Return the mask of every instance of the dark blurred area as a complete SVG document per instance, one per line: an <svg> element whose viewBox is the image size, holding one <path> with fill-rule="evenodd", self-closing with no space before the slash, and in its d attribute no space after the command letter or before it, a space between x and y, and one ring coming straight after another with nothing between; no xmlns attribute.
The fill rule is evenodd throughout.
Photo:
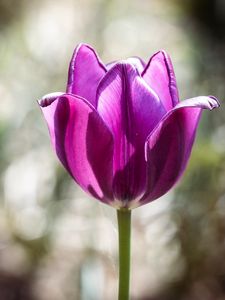
<svg viewBox="0 0 225 300"><path fill-rule="evenodd" d="M1 13L0 24L2 30L5 27L10 26L10 24L16 20L18 20L21 18L21 14L23 11L23 10L25 3L23 0L15 2L14 0L2 0L0 3L0 15ZM15 4L16 2L16 6Z"/></svg>
<svg viewBox="0 0 225 300"><path fill-rule="evenodd" d="M206 31L209 36L211 35L213 39L218 39L219 41L224 40L225 14L225 6L224 1L220 0L201 0L197 1L191 0L184 0L181 5L182 5L185 12L194 20L201 31Z"/></svg>
<svg viewBox="0 0 225 300"><path fill-rule="evenodd" d="M130 0L57 0L0 0L0 171L0 300L112 300L117 298L117 233L115 211L86 196L72 181L58 162L52 151L47 130L36 101L45 94L55 91L64 91L67 78L68 64L74 48L80 42L86 42L94 46L105 62L137 55L146 60L157 50L163 48L171 55L176 73L181 100L195 96L212 94L221 100L221 109L211 112L204 112L192 156L185 175L175 188L165 196L149 205L134 210L133 217L131 299L137 300L225 300L225 115L223 105L225 94L225 1L221 0Z"/></svg>

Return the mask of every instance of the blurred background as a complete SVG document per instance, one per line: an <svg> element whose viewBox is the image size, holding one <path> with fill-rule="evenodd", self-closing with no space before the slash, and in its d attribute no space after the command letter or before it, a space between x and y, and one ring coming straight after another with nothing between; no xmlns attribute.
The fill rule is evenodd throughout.
<svg viewBox="0 0 225 300"><path fill-rule="evenodd" d="M225 97L225 1L220 0L59 0L0 0L0 193L0 300L117 300L117 231L115 211L85 195L75 184L56 159L50 144L47 128L36 101L45 94L56 91L64 91L67 79L68 66L74 47L80 42L89 43L96 49L104 62L136 55L143 57L146 61L157 49L166 49L170 54L174 64L181 99L210 94L217 96L222 102ZM188 169L176 188L160 199L148 205L133 211L132 264L131 293L133 300L225 300L225 115L223 106L214 112L204 112Z"/></svg>

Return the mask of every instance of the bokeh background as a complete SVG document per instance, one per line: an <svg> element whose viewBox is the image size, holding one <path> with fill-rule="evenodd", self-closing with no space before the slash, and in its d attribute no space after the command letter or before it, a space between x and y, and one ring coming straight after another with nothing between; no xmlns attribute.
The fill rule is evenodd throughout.
<svg viewBox="0 0 225 300"><path fill-rule="evenodd" d="M221 108L212 112L205 111L201 123L188 169L176 188L160 199L133 212L131 300L225 300L225 114L223 106L225 95L225 1L221 0L59 0L0 0L0 289L0 300L113 300L117 298L117 231L115 211L85 195L74 183L59 163L52 150L46 126L36 101L45 94L55 91L64 91L67 79L68 65L75 45L81 42L89 43L96 49L104 62L136 55L141 56L147 61L151 54L162 48L169 52L174 64L181 99L210 94L217 96L222 102Z"/></svg>

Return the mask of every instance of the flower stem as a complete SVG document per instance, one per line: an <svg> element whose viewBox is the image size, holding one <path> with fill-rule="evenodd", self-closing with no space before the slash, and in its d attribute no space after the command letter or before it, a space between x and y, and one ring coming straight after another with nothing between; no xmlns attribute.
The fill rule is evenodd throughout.
<svg viewBox="0 0 225 300"><path fill-rule="evenodd" d="M118 230L119 253L119 285L118 300L129 300L129 294L130 272L130 261L131 227L131 210L123 209L119 210L117 210Z"/></svg>

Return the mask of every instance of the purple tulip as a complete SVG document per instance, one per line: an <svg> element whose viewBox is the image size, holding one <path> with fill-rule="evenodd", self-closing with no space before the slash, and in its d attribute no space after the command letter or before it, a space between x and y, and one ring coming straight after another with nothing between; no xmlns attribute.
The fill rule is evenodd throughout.
<svg viewBox="0 0 225 300"><path fill-rule="evenodd" d="M164 195L178 180L184 171L190 155L202 109L212 109L219 106L218 100L211 96L202 96L179 102L179 98L174 71L168 54L164 51L160 51L153 55L147 64L137 57L104 65L94 50L89 45L81 44L75 50L70 64L68 81L66 93L55 93L47 95L40 100L40 105L48 125L53 146L61 162L77 183L87 192L101 201L117 208L133 208L147 203Z"/></svg>

